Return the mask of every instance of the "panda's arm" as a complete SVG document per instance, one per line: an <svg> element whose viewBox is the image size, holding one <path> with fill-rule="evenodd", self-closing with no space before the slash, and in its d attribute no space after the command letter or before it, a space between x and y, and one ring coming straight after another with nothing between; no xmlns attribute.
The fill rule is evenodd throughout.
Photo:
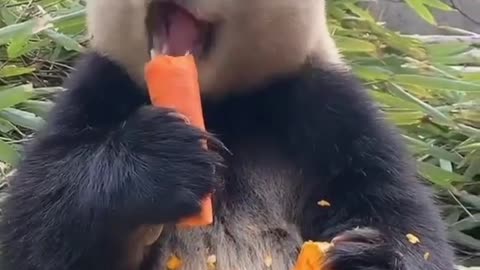
<svg viewBox="0 0 480 270"><path fill-rule="evenodd" d="M452 269L450 249L445 239L444 230L438 211L430 198L430 191L419 182L400 141L397 131L386 125L376 107L362 87L351 76L334 72L321 71L306 75L309 79L301 80L296 89L290 93L283 108L287 108L289 125L286 133L290 148L305 178L305 188L301 197L306 198L306 203L300 213L300 223L305 240L318 240L329 241L336 237L337 244L329 261L332 265L329 269L433 269ZM406 234L411 234L419 238L421 242L417 244L410 243ZM360 230L351 231L359 226Z"/></svg>
<svg viewBox="0 0 480 270"><path fill-rule="evenodd" d="M219 160L216 154L203 149L201 139L209 136L188 125L169 111L146 106L147 100L135 83L118 67L103 57L94 54L86 57L67 85L68 91L59 99L48 124L28 147L16 174L11 180L6 201L2 205L2 217L0 223L0 239L2 255L2 266L5 270L50 269L127 269L126 265L139 258L131 258L133 253L140 254L142 249L128 245L141 225L175 222L180 218L199 212L201 199L215 187L213 167Z"/></svg>

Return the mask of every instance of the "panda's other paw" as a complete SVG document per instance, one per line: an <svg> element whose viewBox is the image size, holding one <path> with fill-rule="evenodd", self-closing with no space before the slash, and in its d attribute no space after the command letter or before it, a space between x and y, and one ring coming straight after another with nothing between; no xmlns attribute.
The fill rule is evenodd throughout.
<svg viewBox="0 0 480 270"><path fill-rule="evenodd" d="M369 228L359 228L347 231L337 236L332 241L334 247L329 251L323 269L346 270L404 270L401 259L401 255L397 253L393 247L389 244L381 233L377 230Z"/></svg>

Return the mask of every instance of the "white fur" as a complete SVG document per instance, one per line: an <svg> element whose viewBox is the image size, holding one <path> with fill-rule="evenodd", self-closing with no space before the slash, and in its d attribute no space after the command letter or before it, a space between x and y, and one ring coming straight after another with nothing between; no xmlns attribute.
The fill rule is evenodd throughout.
<svg viewBox="0 0 480 270"><path fill-rule="evenodd" d="M199 72L201 89L205 93L219 93L253 85L275 75L296 70L306 61L308 56L317 56L323 63L342 65L342 59L327 29L324 0L182 0L177 0L210 21L216 22L221 25L213 52L207 59L199 61ZM88 26L93 37L92 44L94 49L103 53L126 68L137 81L144 84L144 65L149 59L145 23L146 11L151 0L88 0Z"/></svg>

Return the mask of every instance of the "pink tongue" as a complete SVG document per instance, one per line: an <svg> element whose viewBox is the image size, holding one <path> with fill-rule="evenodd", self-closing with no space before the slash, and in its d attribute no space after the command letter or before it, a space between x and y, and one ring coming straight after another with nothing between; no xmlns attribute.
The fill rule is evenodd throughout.
<svg viewBox="0 0 480 270"><path fill-rule="evenodd" d="M199 36L199 31L194 18L191 15L180 9L177 9L169 15L169 26L167 38L168 54L175 56L181 56L186 54L187 51L191 53L194 48L196 42L198 42Z"/></svg>

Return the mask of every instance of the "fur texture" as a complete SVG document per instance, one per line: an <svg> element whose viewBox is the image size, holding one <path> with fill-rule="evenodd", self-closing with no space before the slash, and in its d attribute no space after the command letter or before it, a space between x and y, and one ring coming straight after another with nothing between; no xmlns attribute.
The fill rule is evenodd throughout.
<svg viewBox="0 0 480 270"><path fill-rule="evenodd" d="M205 100L207 126L226 144L234 155L224 154L224 167L218 167L216 177L211 168L220 161L216 153L203 151L198 139L206 136L163 110L146 107L147 100L119 67L94 53L88 57L70 84L70 89L56 106L49 124L28 149L26 156L10 186L0 227L4 269L138 269L141 260L143 269L162 269L167 258L173 253L184 259L186 270L207 269L206 256L216 253L218 270L246 269L266 269L264 258L272 255L274 270L291 270L301 243L306 240L339 240L328 261L332 269L393 270L453 270L451 251L445 239L443 225L426 188L417 181L394 131L384 123L371 101L351 76L307 65L299 74L275 79L245 94L228 96L222 102ZM172 223L182 216L198 211L198 199L215 187L217 191L215 227L182 231L168 225L155 246L144 259L131 257L140 251L127 240L140 225ZM412 232L422 240L421 245L411 245L404 236ZM319 207L316 202L323 199L332 203L330 208ZM433 255L428 261L422 257L426 251Z"/></svg>
<svg viewBox="0 0 480 270"><path fill-rule="evenodd" d="M142 69L147 58L144 19L149 2L133 0L89 0L89 26L94 36L94 52L86 56L66 85L69 90L58 101L47 125L28 147L17 174L11 180L0 223L0 249L2 253L2 268L6 270L165 269L165 263L173 253L184 261L183 270L207 270L207 256L216 254L218 270L266 270L265 257L272 256L271 270L290 270L297 258L299 246L306 240L335 241L335 247L328 256L327 270L453 270L453 257L438 210L430 196L432 192L418 181L395 129L385 123L381 114L367 94L341 61L326 28L323 1L261 0L192 0L183 2L204 15L223 22L213 54L199 63L207 129L215 136L190 127L169 110L152 108L143 88ZM180 230L172 225L180 218L199 211L199 199L215 189L215 225L204 229ZM140 245L143 232L159 224L167 224L158 241L148 248ZM422 243L413 246L405 237L409 232L417 235ZM207 151L202 148L201 139L207 139L212 147ZM319 207L319 200L330 201L331 207ZM432 254L428 260L423 257L426 252ZM229 151L221 151L223 142ZM211 99L213 93L222 95Z"/></svg>

